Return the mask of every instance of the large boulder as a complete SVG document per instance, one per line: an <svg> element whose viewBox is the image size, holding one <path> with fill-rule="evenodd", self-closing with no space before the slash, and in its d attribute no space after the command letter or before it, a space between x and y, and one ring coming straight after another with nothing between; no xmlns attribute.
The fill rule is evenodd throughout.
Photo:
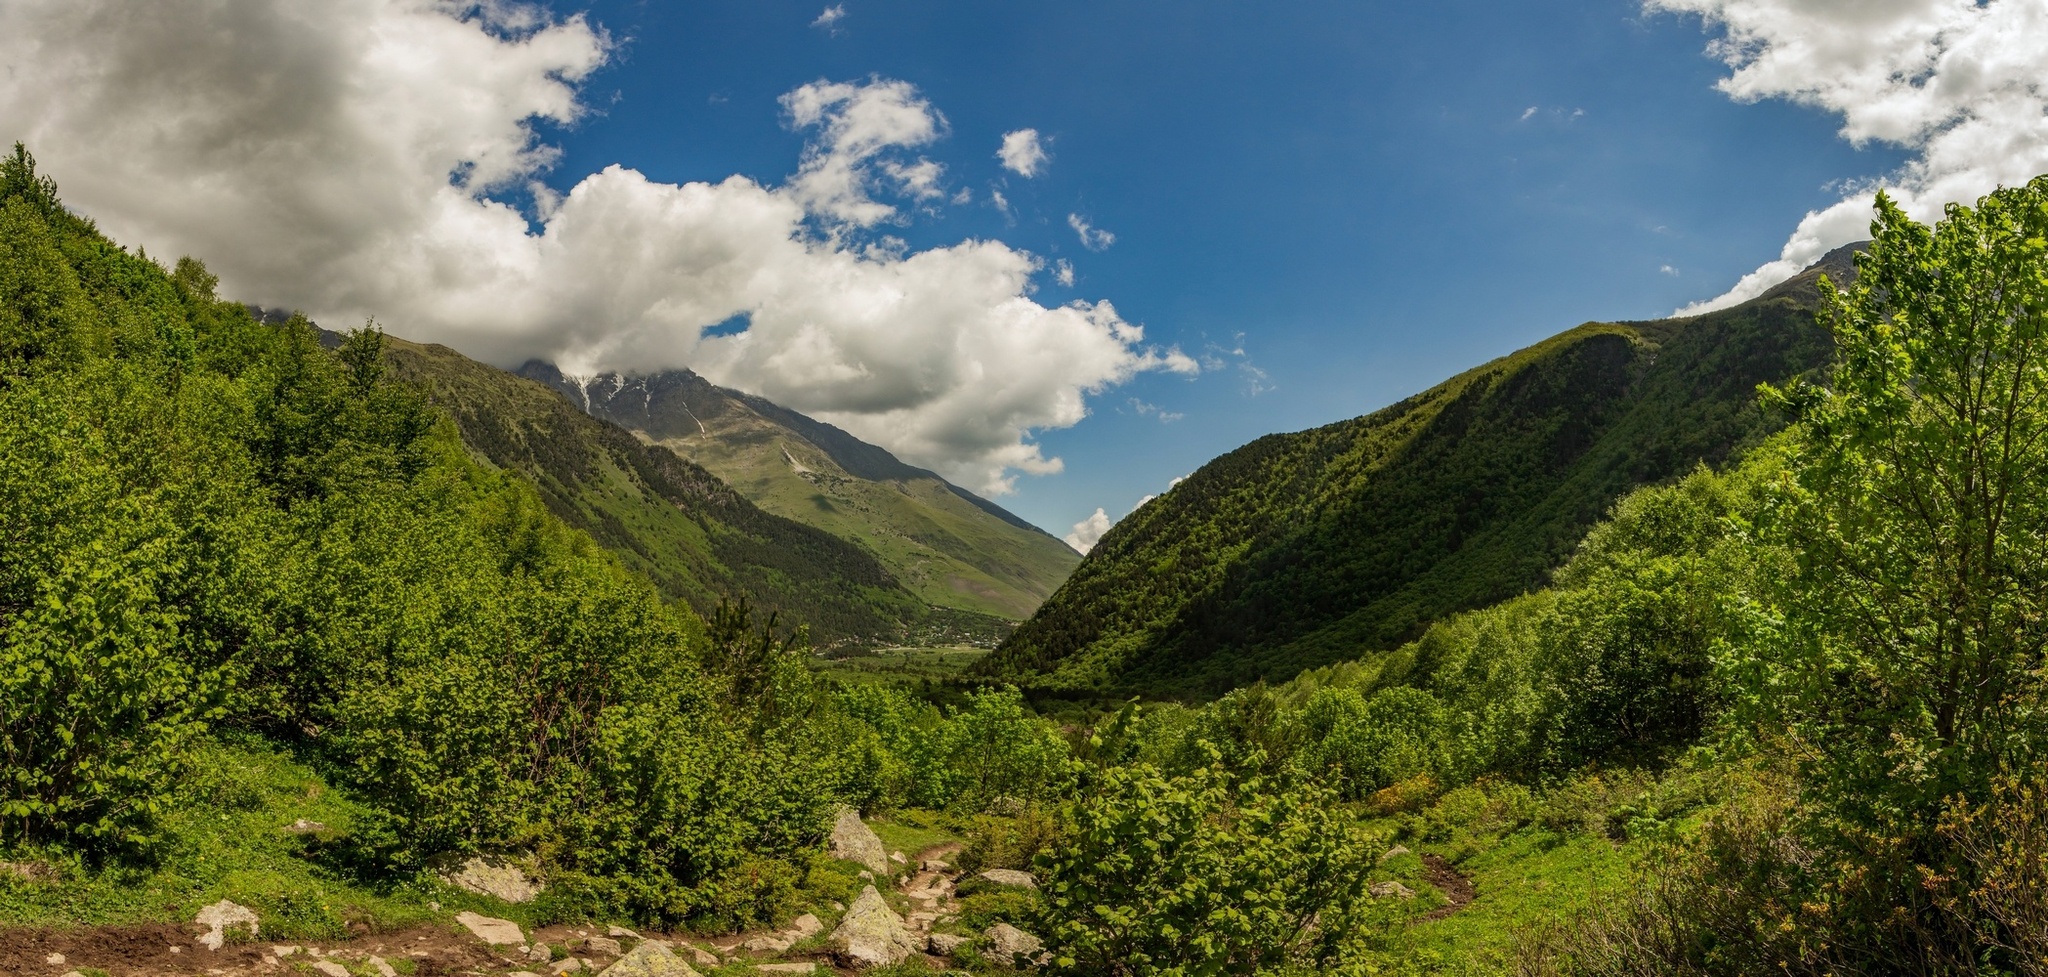
<svg viewBox="0 0 2048 977"><path fill-rule="evenodd" d="M452 869L443 872L441 878L449 885L475 894L492 896L511 903L525 903L533 901L543 888L530 879L518 865L500 858L479 856L471 858Z"/></svg>
<svg viewBox="0 0 2048 977"><path fill-rule="evenodd" d="M865 887L844 915L830 938L832 953L842 965L857 969L896 965L918 951L919 945L908 931L901 917L890 908L873 884Z"/></svg>
<svg viewBox="0 0 2048 977"><path fill-rule="evenodd" d="M977 878L997 886L1026 888L1035 890L1037 886L1035 878L1031 873L1007 869L989 869L978 874Z"/></svg>
<svg viewBox="0 0 2048 977"><path fill-rule="evenodd" d="M857 810L851 807L842 807L838 814L828 842L828 851L832 857L856 862L877 876L886 876L890 869L888 853L877 835L862 821Z"/></svg>
<svg viewBox="0 0 2048 977"><path fill-rule="evenodd" d="M691 965L680 958L665 944L654 940L642 943L600 972L599 977L701 977Z"/></svg>
<svg viewBox="0 0 2048 977"><path fill-rule="evenodd" d="M1044 949L1043 943L1039 938L1006 923L998 923L984 931L984 956L1013 968L1039 962L1037 959Z"/></svg>

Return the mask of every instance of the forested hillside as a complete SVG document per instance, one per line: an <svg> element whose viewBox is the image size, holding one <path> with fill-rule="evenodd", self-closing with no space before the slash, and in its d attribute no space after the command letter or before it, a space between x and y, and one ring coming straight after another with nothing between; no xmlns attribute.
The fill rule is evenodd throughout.
<svg viewBox="0 0 2048 977"><path fill-rule="evenodd" d="M687 370L671 370L645 376L607 374L585 379L569 379L549 364L534 362L522 367L521 374L548 384L595 416L610 421L709 469L765 510L822 529L870 551L915 594L932 604L1019 621L1030 615L1080 561L1079 555L1059 540L996 505L838 429L755 396L716 386Z"/></svg>
<svg viewBox="0 0 2048 977"><path fill-rule="evenodd" d="M423 346L392 339L385 343L393 377L420 391L453 418L463 441L495 466L530 477L551 513L586 533L671 596L707 615L723 599L747 599L757 608L809 624L814 640L898 641L928 615L924 602L908 592L868 551L819 530L760 510L712 473L661 448L645 445L621 428L584 414L545 386L477 362L442 346Z"/></svg>
<svg viewBox="0 0 2048 977"><path fill-rule="evenodd" d="M1826 363L1830 344L1814 317L1820 273L1849 277L1851 249L1842 249L1791 282L1739 307L1693 318L1631 323L1591 323L1485 365L1374 414L1303 432L1268 436L1218 458L1114 526L1055 595L981 667L986 675L1052 689L1200 696L1397 646L1440 617L1507 598L1539 585L1613 502L1632 487L1674 478L1701 463L1718 464L1771 429L1755 402L1755 386L1801 375Z"/></svg>

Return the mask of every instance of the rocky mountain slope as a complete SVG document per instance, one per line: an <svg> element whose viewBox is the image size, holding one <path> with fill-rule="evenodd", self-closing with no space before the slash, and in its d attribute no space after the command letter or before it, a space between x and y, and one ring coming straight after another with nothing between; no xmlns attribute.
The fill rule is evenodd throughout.
<svg viewBox="0 0 2048 977"><path fill-rule="evenodd" d="M838 429L758 397L719 387L688 370L672 370L644 376L603 375L586 379L568 378L548 363L532 362L519 373L547 384L594 416L616 424L711 471L765 511L821 529L868 551L920 598L935 605L1016 620L1030 615L1081 560L1066 544L997 505Z"/></svg>
<svg viewBox="0 0 2048 977"><path fill-rule="evenodd" d="M706 613L722 598L745 598L757 607L809 625L816 641L895 641L926 622L930 609L867 551L812 527L763 511L709 471L581 411L546 386L472 360L444 346L415 344L391 337L385 353L393 376L420 390L453 417L465 444L497 466L531 478L552 513L584 532L670 595Z"/></svg>
<svg viewBox="0 0 2048 977"><path fill-rule="evenodd" d="M1633 487L1672 478L1702 463L1717 464L1773 427L1756 405L1755 386L1811 371L1828 361L1831 343L1815 319L1820 273L1844 280L1853 270L1847 247L1777 289L1737 307L1692 318L1587 324L1472 370L1376 413L1303 432L1267 436L1218 458L1117 524L1038 613L978 667L984 674L1052 690L1200 696L1397 646L1446 614L1491 603L1540 585L1615 500Z"/></svg>

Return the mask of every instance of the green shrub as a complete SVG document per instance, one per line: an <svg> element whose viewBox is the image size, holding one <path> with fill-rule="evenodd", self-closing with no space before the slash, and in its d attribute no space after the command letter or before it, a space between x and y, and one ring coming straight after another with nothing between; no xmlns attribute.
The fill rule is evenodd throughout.
<svg viewBox="0 0 2048 977"><path fill-rule="evenodd" d="M1067 826L1061 847L1040 862L1046 936L1060 972L1097 975L1203 972L1251 973L1288 964L1323 965L1335 963L1366 906L1365 879L1385 847L1337 810L1330 792L1304 784L1269 789L1261 779L1232 779L1220 766L1172 779L1147 766L1108 770L1091 793L1062 809Z"/></svg>

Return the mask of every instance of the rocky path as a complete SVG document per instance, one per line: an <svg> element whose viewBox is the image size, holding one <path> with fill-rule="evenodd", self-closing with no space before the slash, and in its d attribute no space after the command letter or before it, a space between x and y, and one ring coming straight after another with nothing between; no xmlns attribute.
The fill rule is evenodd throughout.
<svg viewBox="0 0 2048 977"><path fill-rule="evenodd" d="M782 929L708 938L683 934L640 933L616 926L551 926L529 931L510 921L462 912L452 923L330 941L282 941L247 932L246 910L227 902L210 907L199 915L217 924L166 924L45 929L0 929L0 977L441 977L693 977L708 969L747 965L759 974L850 974L869 966L921 957L937 971L948 967L948 955L973 942L984 956L1026 964L1041 951L1035 939L1004 924L974 935L942 931L958 917L961 874L951 865L961 846L950 843L923 849L914 858L891 852L882 863L894 876L875 879L892 891L893 900L871 884L851 906L833 906L841 915L835 928L807 913ZM988 884L1032 884L1025 874L993 872Z"/></svg>

